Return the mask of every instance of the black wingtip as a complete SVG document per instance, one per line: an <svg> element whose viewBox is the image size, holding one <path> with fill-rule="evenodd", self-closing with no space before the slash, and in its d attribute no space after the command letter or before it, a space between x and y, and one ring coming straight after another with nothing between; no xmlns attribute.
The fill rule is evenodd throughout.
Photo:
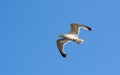
<svg viewBox="0 0 120 75"><path fill-rule="evenodd" d="M61 52L61 54L65 59L67 55L68 54L62 54Z"/></svg>
<svg viewBox="0 0 120 75"><path fill-rule="evenodd" d="M93 29L91 27L84 25L81 24L79 25L85 27L88 31L92 31Z"/></svg>
<svg viewBox="0 0 120 75"><path fill-rule="evenodd" d="M87 27L89 31L92 31L93 29L89 27Z"/></svg>
<svg viewBox="0 0 120 75"><path fill-rule="evenodd" d="M83 25L85 27L89 30L87 31L92 31L93 29L87 26Z"/></svg>

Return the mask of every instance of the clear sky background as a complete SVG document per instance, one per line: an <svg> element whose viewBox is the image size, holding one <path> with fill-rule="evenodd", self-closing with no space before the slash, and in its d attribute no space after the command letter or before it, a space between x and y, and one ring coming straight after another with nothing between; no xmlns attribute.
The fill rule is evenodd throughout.
<svg viewBox="0 0 120 75"><path fill-rule="evenodd" d="M120 0L0 0L0 75L120 75ZM56 46L56 40L59 38L58 35L64 33L68 33L70 29L70 23L77 23L84 24L93 28L95 30L91 32L81 29L81 33L79 37L85 40L84 44L79 45L74 42L69 43L65 47L65 51L67 54L67 58L65 59L61 56Z"/></svg>

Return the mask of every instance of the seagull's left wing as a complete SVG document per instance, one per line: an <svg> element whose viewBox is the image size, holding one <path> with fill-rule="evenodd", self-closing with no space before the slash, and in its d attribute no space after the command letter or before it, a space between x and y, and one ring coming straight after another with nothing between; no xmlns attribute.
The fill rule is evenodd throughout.
<svg viewBox="0 0 120 75"><path fill-rule="evenodd" d="M57 46L60 52L63 57L66 57L66 53L64 51L64 45L70 41L67 39L58 39L57 42Z"/></svg>

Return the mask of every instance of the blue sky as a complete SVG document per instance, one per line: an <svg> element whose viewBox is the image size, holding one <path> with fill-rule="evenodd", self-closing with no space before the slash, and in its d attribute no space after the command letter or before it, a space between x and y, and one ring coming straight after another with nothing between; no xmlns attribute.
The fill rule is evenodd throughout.
<svg viewBox="0 0 120 75"><path fill-rule="evenodd" d="M120 39L119 41L120 35L120 0L0 0L0 56L0 75L120 75ZM91 32L89 32L83 29L81 29L81 33L79 37L85 40L84 44L79 45L73 42L70 43L65 46L65 50L67 54L67 58L65 59L61 56L56 46L56 40L58 39L58 35L64 33L68 33L70 29L70 23L74 23L73 22L87 25L93 28L95 30Z"/></svg>

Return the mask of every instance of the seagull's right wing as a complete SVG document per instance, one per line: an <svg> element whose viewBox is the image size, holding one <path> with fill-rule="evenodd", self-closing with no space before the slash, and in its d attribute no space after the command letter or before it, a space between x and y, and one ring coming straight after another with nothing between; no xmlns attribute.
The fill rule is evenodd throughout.
<svg viewBox="0 0 120 75"><path fill-rule="evenodd" d="M80 26L77 24L72 23L71 25L71 29L69 33L72 34L78 35L79 33Z"/></svg>
<svg viewBox="0 0 120 75"><path fill-rule="evenodd" d="M81 27L82 28L83 28L90 31L93 29L89 27L88 26L75 23L72 23L71 25L71 29L69 33L71 34L75 34L78 35Z"/></svg>
<svg viewBox="0 0 120 75"><path fill-rule="evenodd" d="M63 57L66 57L66 53L64 51L64 45L68 42L70 41L66 39L58 39L57 42L57 46L60 52Z"/></svg>

